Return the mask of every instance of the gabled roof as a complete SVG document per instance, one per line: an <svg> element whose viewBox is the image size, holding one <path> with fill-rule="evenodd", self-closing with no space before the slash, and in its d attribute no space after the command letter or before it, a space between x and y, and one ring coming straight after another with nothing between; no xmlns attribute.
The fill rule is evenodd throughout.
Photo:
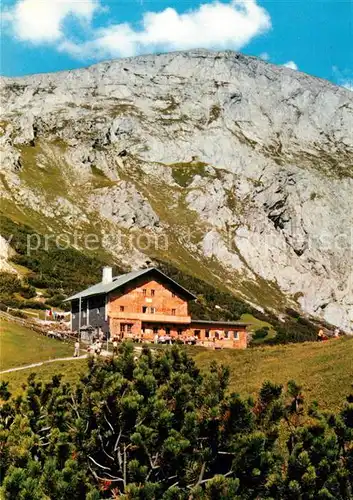
<svg viewBox="0 0 353 500"><path fill-rule="evenodd" d="M103 283L101 282L86 289L72 296L64 301L71 301L76 299L83 298L96 295L106 294L130 282L139 277L147 274L151 272L156 272L163 278L171 283L174 287L178 289L181 294L187 297L188 300L193 300L197 298L197 297L180 285L157 268L152 267L152 268L141 269L124 274L114 277L112 281L108 283Z"/></svg>

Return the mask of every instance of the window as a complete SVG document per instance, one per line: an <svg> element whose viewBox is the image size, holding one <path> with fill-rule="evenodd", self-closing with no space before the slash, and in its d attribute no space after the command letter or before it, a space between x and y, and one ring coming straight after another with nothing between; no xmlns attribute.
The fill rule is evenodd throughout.
<svg viewBox="0 0 353 500"><path fill-rule="evenodd" d="M124 324L120 324L120 332L123 333L125 332L125 325Z"/></svg>
<svg viewBox="0 0 353 500"><path fill-rule="evenodd" d="M148 308L146 307L148 306L143 306L142 308L142 312L145 313L147 313Z"/></svg>
<svg viewBox="0 0 353 500"><path fill-rule="evenodd" d="M120 312L124 312L124 306L120 306Z"/></svg>
<svg viewBox="0 0 353 500"><path fill-rule="evenodd" d="M127 333L131 333L132 327L132 325L131 324L127 324Z"/></svg>
<svg viewBox="0 0 353 500"><path fill-rule="evenodd" d="M200 330L194 330L194 336L198 338L200 338Z"/></svg>
<svg viewBox="0 0 353 500"><path fill-rule="evenodd" d="M239 340L239 332L234 332L234 340Z"/></svg>
<svg viewBox="0 0 353 500"><path fill-rule="evenodd" d="M143 291L143 296L146 296L147 294L147 290L145 289L141 290Z"/></svg>
<svg viewBox="0 0 353 500"><path fill-rule="evenodd" d="M158 327L154 327L153 329L153 333L156 334L158 334Z"/></svg>
<svg viewBox="0 0 353 500"><path fill-rule="evenodd" d="M142 332L144 335L145 331L145 327L142 327Z"/></svg>
<svg viewBox="0 0 353 500"><path fill-rule="evenodd" d="M230 332L226 330L224 333L224 337L227 339L231 338L230 337Z"/></svg>
<svg viewBox="0 0 353 500"><path fill-rule="evenodd" d="M205 338L209 338L210 336L210 330L206 330L205 333Z"/></svg>
<svg viewBox="0 0 353 500"><path fill-rule="evenodd" d="M182 329L178 329L178 335L182 335L183 332Z"/></svg>
<svg viewBox="0 0 353 500"><path fill-rule="evenodd" d="M153 289L151 289L151 296L154 297L155 295L155 290Z"/></svg>
<svg viewBox="0 0 353 500"><path fill-rule="evenodd" d="M168 327L166 327L166 335L170 335L170 328Z"/></svg>
<svg viewBox="0 0 353 500"><path fill-rule="evenodd" d="M156 308L152 307L150 309L151 314L154 314L155 313L155 309Z"/></svg>
<svg viewBox="0 0 353 500"><path fill-rule="evenodd" d="M176 309L172 309L171 312L172 315L176 315Z"/></svg>

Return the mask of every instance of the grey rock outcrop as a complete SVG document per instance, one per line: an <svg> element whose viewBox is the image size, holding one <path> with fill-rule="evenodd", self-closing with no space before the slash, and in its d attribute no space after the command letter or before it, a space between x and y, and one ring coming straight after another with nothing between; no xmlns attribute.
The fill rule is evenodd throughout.
<svg viewBox="0 0 353 500"><path fill-rule="evenodd" d="M159 225L159 218L147 202L136 189L134 185L123 180L119 185L109 188L107 187L99 190L99 193L92 194L89 201L92 206L97 206L99 212L102 217L111 221L117 224L124 229L157 229Z"/></svg>
<svg viewBox="0 0 353 500"><path fill-rule="evenodd" d="M10 260L14 253L9 243L4 237L0 236L0 271L3 272L9 273L13 273L17 274L17 272L15 268L9 264L9 260Z"/></svg>
<svg viewBox="0 0 353 500"><path fill-rule="evenodd" d="M352 227L353 220L353 93L323 80L232 52L210 52L201 50L124 59L101 63L82 70L2 80L2 136L4 197L23 209L27 207L49 220L57 218L67 227L85 229L87 222L98 222L116 230L164 233L170 238L169 257L176 262L186 253L207 267L214 277L226 278L227 286L260 307L275 289L272 308L279 307L278 297L310 314L321 317L347 331L353 331ZM140 249L125 250L110 243L106 249L135 265L143 260Z"/></svg>

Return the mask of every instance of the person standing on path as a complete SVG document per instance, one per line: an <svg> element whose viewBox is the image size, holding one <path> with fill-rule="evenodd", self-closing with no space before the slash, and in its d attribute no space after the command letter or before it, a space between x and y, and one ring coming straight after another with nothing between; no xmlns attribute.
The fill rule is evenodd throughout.
<svg viewBox="0 0 353 500"><path fill-rule="evenodd" d="M80 354L80 344L78 340L77 339L74 345L75 348L74 353L74 357L78 357Z"/></svg>
<svg viewBox="0 0 353 500"><path fill-rule="evenodd" d="M100 355L101 353L102 348L102 344L99 340L97 341L96 342L95 347L95 351L96 355Z"/></svg>

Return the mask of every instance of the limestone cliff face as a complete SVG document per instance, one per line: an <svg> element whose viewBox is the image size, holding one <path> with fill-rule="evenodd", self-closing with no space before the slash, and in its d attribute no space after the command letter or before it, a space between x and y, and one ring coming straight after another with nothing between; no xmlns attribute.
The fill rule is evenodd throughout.
<svg viewBox="0 0 353 500"><path fill-rule="evenodd" d="M353 330L353 268L352 264L353 190L353 92L312 77L232 52L191 51L105 62L82 70L2 80L2 152L3 211L19 211L35 228L38 223L55 232L96 232L103 247L117 259L132 266L141 264L146 258L163 257L210 280L218 280L256 305L279 309L286 304L299 306L307 313L324 318L348 331ZM141 237L152 240L154 244L141 244Z"/></svg>

